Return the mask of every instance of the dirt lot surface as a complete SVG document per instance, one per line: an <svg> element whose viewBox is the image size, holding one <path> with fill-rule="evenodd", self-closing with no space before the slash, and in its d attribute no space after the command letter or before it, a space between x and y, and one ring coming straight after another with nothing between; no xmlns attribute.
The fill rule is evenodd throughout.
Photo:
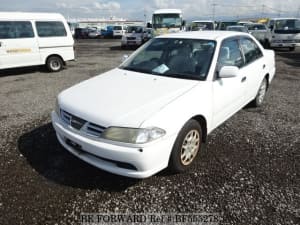
<svg viewBox="0 0 300 225"><path fill-rule="evenodd" d="M1 71L0 78L0 225L22 224L26 225L41 224L78 224L80 212L155 213L165 212L170 213L219 213L223 221L219 224L228 224L247 225L254 224L277 225L300 224L300 49L294 52L276 51L277 74L270 88L264 105L260 109L248 108L243 109L213 132L208 138L208 142L190 171L184 174L173 175L164 171L148 179L136 180L118 176L96 169L73 156L61 147L57 140L50 122L50 112L54 108L55 96L65 88L115 67L120 63L123 54L130 54L132 50L120 50L120 40L87 40L76 43L77 61L68 63L68 68L58 73L49 73L39 67Z"/></svg>

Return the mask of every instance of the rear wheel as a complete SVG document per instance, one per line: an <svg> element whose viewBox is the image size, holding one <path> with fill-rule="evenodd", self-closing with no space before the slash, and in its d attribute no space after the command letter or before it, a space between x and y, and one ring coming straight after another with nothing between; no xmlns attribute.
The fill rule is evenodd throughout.
<svg viewBox="0 0 300 225"><path fill-rule="evenodd" d="M260 107L262 104L266 94L268 83L267 85L267 80L268 79L264 78L260 85L258 92L255 98L252 103L253 106L256 107Z"/></svg>
<svg viewBox="0 0 300 225"><path fill-rule="evenodd" d="M61 58L57 56L52 56L48 58L46 63L47 69L51 72L56 72L60 71L63 67L63 62Z"/></svg>
<svg viewBox="0 0 300 225"><path fill-rule="evenodd" d="M200 124L195 120L189 120L184 126L181 130L176 140L172 150L171 156L169 162L169 168L174 172L183 172L187 170L193 163L198 153L201 148L202 138L202 130Z"/></svg>

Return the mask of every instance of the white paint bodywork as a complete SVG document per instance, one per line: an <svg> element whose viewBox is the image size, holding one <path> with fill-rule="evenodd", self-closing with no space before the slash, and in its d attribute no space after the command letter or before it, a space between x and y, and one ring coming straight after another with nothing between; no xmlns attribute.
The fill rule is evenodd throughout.
<svg viewBox="0 0 300 225"><path fill-rule="evenodd" d="M242 34L234 32L211 32L189 32L165 35L159 38L184 38L213 40L217 42L217 46L207 78L203 81L166 77L129 71L116 68L101 75L76 85L62 92L58 97L58 104L61 109L90 122L107 128L112 126L137 128L158 127L166 131L164 136L154 141L144 144L131 144L116 142L100 138L91 138L84 135L63 122L55 112L52 113L52 121L60 143L73 154L85 161L101 169L118 174L138 178L148 177L167 167L174 142L181 129L188 120L197 116L203 117L206 121L208 134L249 102L255 98L262 80L267 76L270 83L275 73L274 52L270 50L264 50L254 38L247 34ZM240 69L238 76L230 78L215 78L216 64L222 40L239 35L248 36L259 45L264 55L261 59ZM135 166L137 170L119 168L113 161L119 161L129 163ZM76 150L65 143L66 138L71 140L81 145L84 152ZM241 84L241 79L245 76L249 79Z"/></svg>
<svg viewBox="0 0 300 225"><path fill-rule="evenodd" d="M67 23L63 16L59 14L55 13L32 13L10 12L0 12L0 21L27 21L31 22L33 29L34 33L34 37L30 38L2 39L0 39L1 46L0 47L0 69L4 69L18 67L28 66L41 65L45 64L48 57L52 55L57 55L61 57L63 61L74 60L74 41L71 32ZM63 23L66 31L68 36L60 37L39 37L35 25L35 21L58 21ZM11 53L11 49L15 51L14 53Z"/></svg>

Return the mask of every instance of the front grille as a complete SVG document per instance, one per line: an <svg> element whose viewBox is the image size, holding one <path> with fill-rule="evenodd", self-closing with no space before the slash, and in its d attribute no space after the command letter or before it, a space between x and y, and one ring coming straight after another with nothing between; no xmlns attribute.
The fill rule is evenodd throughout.
<svg viewBox="0 0 300 225"><path fill-rule="evenodd" d="M86 129L87 134L98 137L100 137L100 136L103 132L105 128L105 127L100 126L92 123L88 123Z"/></svg>
<svg viewBox="0 0 300 225"><path fill-rule="evenodd" d="M133 37L127 37L127 40L135 40L137 38Z"/></svg>
<svg viewBox="0 0 300 225"><path fill-rule="evenodd" d="M81 118L74 115L63 110L61 110L61 117L62 121L73 128L82 132L88 135L96 137L100 137L100 136L106 128L102 126L89 122Z"/></svg>

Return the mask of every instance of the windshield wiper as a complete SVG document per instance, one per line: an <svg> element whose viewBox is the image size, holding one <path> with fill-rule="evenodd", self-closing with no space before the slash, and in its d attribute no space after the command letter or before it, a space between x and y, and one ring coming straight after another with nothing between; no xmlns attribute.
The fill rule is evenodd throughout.
<svg viewBox="0 0 300 225"><path fill-rule="evenodd" d="M171 77L183 79L199 80L204 80L204 77L198 75L194 75L181 73L165 73L164 76L169 77Z"/></svg>
<svg viewBox="0 0 300 225"><path fill-rule="evenodd" d="M122 69L136 72L147 73L152 74L152 72L148 70L134 67L126 66L128 67L120 67L120 69Z"/></svg>

